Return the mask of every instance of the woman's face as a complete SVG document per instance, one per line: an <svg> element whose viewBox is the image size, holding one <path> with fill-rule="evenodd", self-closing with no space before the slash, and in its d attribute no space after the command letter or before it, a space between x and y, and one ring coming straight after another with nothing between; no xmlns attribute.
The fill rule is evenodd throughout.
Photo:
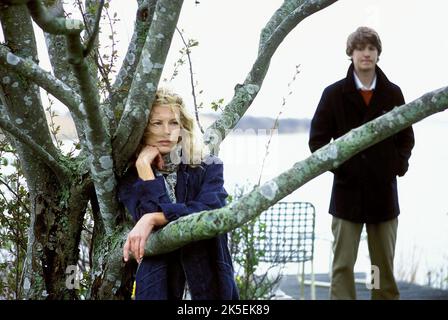
<svg viewBox="0 0 448 320"><path fill-rule="evenodd" d="M181 126L180 123L180 111L178 107L171 107L167 105L159 105L153 107L151 113L149 123L145 130L144 141L146 145L156 146L162 155L169 153L176 145L179 139Z"/></svg>

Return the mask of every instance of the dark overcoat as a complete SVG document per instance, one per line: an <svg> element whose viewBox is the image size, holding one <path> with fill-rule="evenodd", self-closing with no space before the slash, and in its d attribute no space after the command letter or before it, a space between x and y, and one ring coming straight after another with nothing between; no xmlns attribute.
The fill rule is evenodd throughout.
<svg viewBox="0 0 448 320"><path fill-rule="evenodd" d="M144 258L137 269L136 278L136 299L154 300L177 299L182 299L185 281L187 283L192 299L205 300L228 300L239 299L236 284L234 280L234 271L228 247L227 233L214 238L193 242L173 252ZM119 185L119 199L125 206L135 221L139 220L144 213L163 212L168 221L174 221L180 217L199 211L216 209L225 206L227 194L223 186L223 164L217 157L208 157L200 166L192 167L180 163L177 173L177 181L175 190L177 202L172 204L168 195L163 177L160 176L153 180L144 181L139 178L135 166L129 168Z"/></svg>
<svg viewBox="0 0 448 320"><path fill-rule="evenodd" d="M396 134L374 145L352 157L333 171L334 177L329 212L336 217L354 222L365 223L377 223L395 218L400 214L397 189L397 175L402 176L408 171L408 163L414 143L413 127L409 127ZM400 88L388 80L386 76L377 65L376 69L377 81L369 106L366 105L355 84L353 72L355 67L351 64L345 78L327 87L323 93L311 123L309 146L313 152L349 131L370 121L405 103L403 95Z"/></svg>

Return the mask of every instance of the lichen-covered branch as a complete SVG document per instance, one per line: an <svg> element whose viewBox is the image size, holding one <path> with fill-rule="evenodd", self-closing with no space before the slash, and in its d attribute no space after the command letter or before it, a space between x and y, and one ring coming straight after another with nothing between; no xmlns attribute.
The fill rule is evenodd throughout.
<svg viewBox="0 0 448 320"><path fill-rule="evenodd" d="M70 180L71 176L62 183L57 177L51 167L45 162L26 144L8 135L17 151L30 195L31 211L30 224L28 228L28 241L26 258L23 271L23 293L26 298L41 298L44 291L51 292L57 276L65 276L60 263L65 258L59 250L56 255L53 241L57 238L64 226L58 224L59 219L64 219L60 202L65 187ZM43 149L51 155L59 154L51 139L45 114L40 97L39 87L23 77L0 66L0 74L3 104L6 111L1 113L23 133L29 136ZM14 55L31 59L37 64L37 51L32 22L26 6L22 5L5 5L0 2L0 19L5 40ZM67 241L62 241L58 248L64 245ZM51 274L50 270L55 270L55 274ZM54 156L55 159L62 160ZM45 288L46 284L50 285Z"/></svg>
<svg viewBox="0 0 448 320"><path fill-rule="evenodd" d="M18 128L9 121L2 117L0 117L0 129L4 130L10 134L16 139L29 147L43 162L47 164L56 175L61 182L65 180L69 174L69 170L60 164L57 159L57 155L53 155L48 152L34 141L31 137L26 134L20 129Z"/></svg>
<svg viewBox="0 0 448 320"><path fill-rule="evenodd" d="M338 166L359 152L375 144L421 120L431 115L448 109L448 86L429 93L410 103L394 109L388 113L367 123L362 126L352 130L343 136L321 148L306 159L296 163L292 167L275 178L256 188L236 202L218 210L204 211L183 217L169 224L152 234L145 248L147 255L159 254L169 252L193 241L210 238L229 231L255 218L262 212L309 181L323 173Z"/></svg>
<svg viewBox="0 0 448 320"><path fill-rule="evenodd" d="M78 93L78 85L76 80L70 68L67 68L68 62L66 40L64 35L57 35L44 32L45 40L47 48L49 59L55 76L63 81L74 91ZM55 0L50 3L46 2L47 7L50 12L55 16L63 19L65 14L62 0Z"/></svg>
<svg viewBox="0 0 448 320"><path fill-rule="evenodd" d="M25 77L21 77L14 72L6 69L8 65L13 64L18 61L14 57L23 56L34 63L37 58L37 52L31 20L26 8L22 6L7 6L0 3L0 18L6 42L11 49L8 62L8 54L6 57L6 65L0 62L0 77L1 81L2 95L5 100L3 103L8 117L18 129L30 137L40 146L57 159L58 152L51 139L44 111L41 104L40 95L38 86L28 82ZM35 164L31 160L36 158L29 151L24 153L29 154L30 168ZM22 21L18 25L17 21ZM2 50L5 46L0 46ZM37 168L39 166L35 160Z"/></svg>
<svg viewBox="0 0 448 320"><path fill-rule="evenodd" d="M134 31L121 67L118 73L112 88L112 93L108 100L112 109L114 110L116 121L119 121L122 115L124 108L124 101L128 94L140 59L142 50L145 43L150 26L154 15L157 0L147 0L145 1L139 1L139 5L137 10L134 27Z"/></svg>
<svg viewBox="0 0 448 320"><path fill-rule="evenodd" d="M64 35L79 35L82 30L83 30L84 26L81 21L72 19L67 19L55 16L54 14L50 13L40 0L30 0L26 3L29 11L37 25L42 28L45 32L53 34Z"/></svg>
<svg viewBox="0 0 448 320"><path fill-rule="evenodd" d="M128 160L138 145L149 116L149 107L153 100L170 46L171 42L181 9L183 2L182 0L158 0L152 23L151 24L132 83L123 114L119 123L113 142L114 158L119 174L123 169Z"/></svg>
<svg viewBox="0 0 448 320"><path fill-rule="evenodd" d="M95 188L99 201L101 214L106 232L110 232L115 228L116 216L119 211L116 196L116 182L113 170L114 164L111 156L112 152L110 136L103 121L104 117L99 105L98 95L83 54L84 50L80 37L80 32L83 28L82 24L78 21L76 26L72 25L73 21L53 16L42 4L40 1L30 1L27 5L33 19L37 20L39 25L45 32L66 35L68 54L68 61L72 66L74 74L78 82L80 95L82 100L79 110L84 119L86 119L84 126L86 133L86 142L88 150L91 152L90 161L90 169Z"/></svg>
<svg viewBox="0 0 448 320"><path fill-rule="evenodd" d="M291 14L294 10L301 6L306 0L284 0L283 4L278 8L264 28L262 29L260 37L259 46L259 52L261 52L262 48L275 31L287 16Z"/></svg>
<svg viewBox="0 0 448 320"><path fill-rule="evenodd" d="M68 107L74 117L78 119L83 119L79 109L81 103L81 99L78 94L71 89L68 85L48 72L44 70L31 59L24 59L14 54L4 45L0 45L0 65L10 71L16 72L16 73L21 75L34 82L51 94Z"/></svg>
<svg viewBox="0 0 448 320"><path fill-rule="evenodd" d="M91 153L90 168L101 210L100 210L106 232L109 232L114 229L116 221L116 215L119 211L117 201L115 196L116 192L116 182L113 170L114 165L112 157L112 147L109 133L104 122L105 118L102 111L99 107L98 95L89 72L87 64L83 57L83 47L79 35L74 36L67 36L67 41L69 52L69 59L78 82L83 103L80 107L81 113L83 113L86 120L85 124L86 132L87 148Z"/></svg>
<svg viewBox="0 0 448 320"><path fill-rule="evenodd" d="M78 94L79 88L77 81L72 72L71 68L67 68L68 62L66 39L64 35L51 34L44 31L44 35L49 58L53 71L54 76L62 81L75 92ZM47 8L52 14L54 16L60 18L64 18L65 16L64 8L62 0L53 0L51 1L46 1L45 4ZM82 121L77 121L78 117L69 107L73 119L75 124L77 134L82 148L81 153L85 153L85 135ZM78 103L79 108L80 103Z"/></svg>
<svg viewBox="0 0 448 320"><path fill-rule="evenodd" d="M337 0L306 0L304 1L286 1L271 19L263 31L261 37L261 46L256 60L242 85L238 84L235 88L235 93L232 99L226 106L219 119L214 122L206 131L204 138L204 142L213 154L218 154L220 144L226 136L236 125L252 103L259 91L269 67L270 61L277 48L288 34L292 30L305 18L333 4Z"/></svg>

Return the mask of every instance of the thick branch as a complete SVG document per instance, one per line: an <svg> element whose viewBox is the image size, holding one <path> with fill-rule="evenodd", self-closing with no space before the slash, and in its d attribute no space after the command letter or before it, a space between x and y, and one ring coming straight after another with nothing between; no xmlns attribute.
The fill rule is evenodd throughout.
<svg viewBox="0 0 448 320"><path fill-rule="evenodd" d="M118 172L121 172L124 166L137 147L148 119L151 104L155 94L177 22L183 2L182 0L160 0L157 4L153 19L141 56L131 87L123 115L118 126L113 145L114 155L114 159L117 166Z"/></svg>
<svg viewBox="0 0 448 320"><path fill-rule="evenodd" d="M306 0L285 0L282 5L278 8L264 28L262 29L260 37L259 48L259 52L261 52L268 39L271 37L274 32L284 20L289 15L296 9L300 7Z"/></svg>
<svg viewBox="0 0 448 320"><path fill-rule="evenodd" d="M141 55L142 50L153 18L157 0L150 0L142 1L140 0L136 15L134 27L134 31L121 67L117 75L114 83L112 87L112 94L108 97L107 102L115 115L113 121L113 130L115 130L118 122L123 114L125 100L129 92Z"/></svg>
<svg viewBox="0 0 448 320"><path fill-rule="evenodd" d="M115 196L116 192L116 181L113 169L113 161L111 156L112 152L110 138L109 134L103 121L105 118L100 108L97 94L86 63L83 57L83 47L79 35L74 36L67 36L67 41L69 52L69 61L72 66L76 79L77 77L83 104L79 107L86 120L86 124L85 122L87 146L91 153L91 158L90 169L101 208L101 212L106 232L110 232L115 226L118 209L118 204Z"/></svg>
<svg viewBox="0 0 448 320"><path fill-rule="evenodd" d="M82 103L79 108L81 114L86 120L85 126L87 147L91 153L90 164L90 169L96 192L99 200L105 231L110 233L115 227L116 219L116 213L119 212L116 196L116 181L113 169L114 165L111 155L112 152L110 138L109 134L103 121L104 117L100 108L96 87L89 72L88 67L83 54L84 50L80 37L80 32L83 26L78 26L75 33L70 24L73 20L67 20L53 16L39 1L32 1L28 3L28 7L34 19L40 20L39 26L46 32L66 35L68 53L69 55L68 61L72 65L75 76L78 82Z"/></svg>
<svg viewBox="0 0 448 320"><path fill-rule="evenodd" d="M252 219L256 218L259 214L314 178L327 171L336 168L354 155L421 120L431 115L448 109L448 86L429 93L410 103L394 109L388 113L367 123L362 126L352 130L343 136L321 148L315 152L305 160L295 163L293 167L244 196L238 201L220 209L209 211L204 211L183 217L157 231L150 237L144 250L149 255L160 254L174 250L190 242L213 237L219 234L225 233L242 225Z"/></svg>
<svg viewBox="0 0 448 320"><path fill-rule="evenodd" d="M52 66L53 72L55 76L63 81L76 92L78 92L78 86L76 81L70 68L67 68L67 49L65 37L64 35L56 35L44 32L45 40L47 46L50 62ZM63 19L65 14L62 0L56 0L50 4L46 3L50 12L55 16Z"/></svg>
<svg viewBox="0 0 448 320"><path fill-rule="evenodd" d="M0 127L4 130L11 134L13 137L29 147L43 162L47 164L49 168L53 171L62 183L69 175L69 170L60 164L56 159L57 155L53 155L48 152L38 144L30 137L21 130L14 125L9 121L2 117L0 117Z"/></svg>
<svg viewBox="0 0 448 320"><path fill-rule="evenodd" d="M284 2L289 4L287 5L283 4L265 28L262 35L260 50L257 58L243 85L238 84L235 88L235 93L233 98L225 108L220 118L213 123L206 131L204 138L204 142L215 155L219 152L219 145L223 140L231 129L233 129L252 103L260 89L270 64L270 60L278 47L284 39L302 20L316 12L322 10L337 1L335 0L312 0L302 1L292 0ZM285 7L292 11L287 15L284 11ZM282 19L280 24L277 20L277 15ZM272 25L276 27L273 31ZM266 29L271 30L267 33Z"/></svg>
<svg viewBox="0 0 448 320"><path fill-rule="evenodd" d="M52 142L40 98L40 93L37 85L32 85L27 81L26 77L20 77L16 73L5 69L12 65L20 63L15 58L19 56L26 56L28 60L36 64L32 59L37 59L37 52L31 20L25 6L7 6L1 5L0 12L0 17L6 42L14 50L6 55L6 63L0 63L0 73L2 80L2 89L1 96L5 99L4 103L5 111L2 115L4 119L7 114L14 125L25 134L33 138L35 142L49 153L56 159L58 159L58 151ZM32 167L36 164L36 171L38 166L42 170L46 170L38 164L33 154L30 154L23 158L27 158L26 166ZM0 46L0 49L4 49L4 46ZM18 25L17 21L22 21Z"/></svg>
<svg viewBox="0 0 448 320"><path fill-rule="evenodd" d="M24 59L10 52L10 51L6 46L0 45L0 64L8 70L19 74L34 82L51 94L68 107L71 112L74 116L74 118L83 119L79 109L81 102L79 95L75 92L66 84L48 72L39 67L35 62L30 59Z"/></svg>
<svg viewBox="0 0 448 320"><path fill-rule="evenodd" d="M73 74L71 68L67 68L68 63L66 37L63 35L57 35L44 32L45 40L49 58L55 77L61 80L77 94L79 91L79 87L76 79ZM63 4L63 0L54 0L50 2L48 1L44 2L48 9L54 17L64 18L65 14ZM76 121L83 118L77 115L70 109L75 125L77 134L82 148L81 153L85 152L85 135L82 121ZM78 103L75 111L79 110L80 103Z"/></svg>
<svg viewBox="0 0 448 320"><path fill-rule="evenodd" d="M24 283L24 296L28 298L41 297L45 281L42 266L33 262L38 261L47 261L48 256L46 251L42 249L45 244L40 242L43 229L51 225L40 219L48 217L46 213L54 209L44 205L43 199L53 199L59 195L54 192L62 185L66 184L67 180L62 184L56 180L56 176L49 166L36 156L35 152L27 145L12 138L14 143L21 161L22 167L30 194L31 209L32 213L28 230L28 239L27 254L24 263L23 275ZM50 154L59 154L52 142L44 111L42 105L38 86L31 83L24 78L0 67L0 77L3 81L1 86L4 92L1 96L6 112L2 112L2 115L7 115L14 125L24 133L33 138L36 143ZM0 3L0 17L5 41L15 54L22 57L30 57L37 63L37 51L32 22L26 6L7 6Z"/></svg>
<svg viewBox="0 0 448 320"><path fill-rule="evenodd" d="M40 0L29 0L27 4L28 9L34 20L45 32L53 34L66 35L79 35L83 28L84 27L81 21L78 20L68 19L57 17L49 12L45 7Z"/></svg>

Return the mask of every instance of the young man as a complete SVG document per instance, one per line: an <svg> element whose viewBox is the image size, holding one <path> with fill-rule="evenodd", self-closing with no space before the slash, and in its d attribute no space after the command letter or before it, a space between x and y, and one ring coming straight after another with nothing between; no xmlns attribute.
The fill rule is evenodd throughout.
<svg viewBox="0 0 448 320"><path fill-rule="evenodd" d="M373 283L372 299L399 299L399 293L393 274L393 265L399 210L396 175L403 176L408 168L408 163L414 143L413 127L409 127L395 135L357 154L334 170L334 178L329 211L333 216L332 227L334 238L333 248L334 254L330 295L330 299L356 299L356 295L353 271L357 255L362 227L366 224L369 252L373 271L379 274L379 283ZM348 37L346 52L352 62L345 78L331 85L324 90L311 124L309 147L313 152L349 131L370 121L405 103L401 90L398 86L389 81L377 64L382 47L378 34L372 28L360 27Z"/></svg>

